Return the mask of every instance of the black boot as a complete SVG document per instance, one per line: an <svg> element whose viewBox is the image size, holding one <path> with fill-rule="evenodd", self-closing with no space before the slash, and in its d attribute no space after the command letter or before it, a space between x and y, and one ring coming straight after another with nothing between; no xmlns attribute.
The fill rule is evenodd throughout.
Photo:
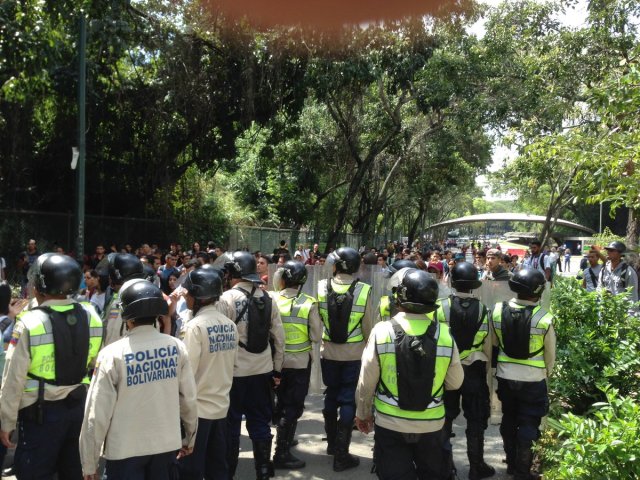
<svg viewBox="0 0 640 480"><path fill-rule="evenodd" d="M452 432L453 424L453 419L447 418L445 418L445 422L444 424L443 431L446 435L446 438L452 438L456 436L456 434Z"/></svg>
<svg viewBox="0 0 640 480"><path fill-rule="evenodd" d="M292 431L291 436L290 447L293 447L298 445L299 443L298 439L295 438L295 436L297 425L297 421L295 421L292 425Z"/></svg>
<svg viewBox="0 0 640 480"><path fill-rule="evenodd" d="M531 469L534 454L531 448L528 444L519 443L518 445L514 476L514 480L539 480L541 476L531 473Z"/></svg>
<svg viewBox="0 0 640 480"><path fill-rule="evenodd" d="M357 467L360 463L359 459L349 453L349 447L351 442L352 430L351 425L342 423L338 423L335 444L335 453L333 465L333 471L340 472L348 469Z"/></svg>
<svg viewBox="0 0 640 480"><path fill-rule="evenodd" d="M484 437L483 433L475 434L467 432L467 452L470 465L469 476L469 480L478 480L491 477L495 474L495 469L486 463L485 462L483 457L484 453Z"/></svg>
<svg viewBox="0 0 640 480"><path fill-rule="evenodd" d="M326 433L327 439L327 447L326 451L328 455L335 455L335 442L337 430L337 412L328 412L325 410L323 410L324 424L324 428Z"/></svg>
<svg viewBox="0 0 640 480"><path fill-rule="evenodd" d="M276 447L273 462L274 469L300 469L305 467L306 463L292 455L290 451L290 444L295 428L296 422L289 422L284 418L282 418L277 428Z"/></svg>
<svg viewBox="0 0 640 480"><path fill-rule="evenodd" d="M271 456L271 448L272 440L262 440L260 441L253 441L253 446L254 462L256 473L256 480L268 480L274 476L273 466L270 460Z"/></svg>

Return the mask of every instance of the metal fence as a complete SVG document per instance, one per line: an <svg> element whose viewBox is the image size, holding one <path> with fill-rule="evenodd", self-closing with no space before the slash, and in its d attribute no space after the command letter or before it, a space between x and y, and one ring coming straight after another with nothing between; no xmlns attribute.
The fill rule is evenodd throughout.
<svg viewBox="0 0 640 480"><path fill-rule="evenodd" d="M203 233L196 234L191 232L203 232L202 226L189 225L169 219L143 218L85 215L85 253L92 253L99 242L108 248L113 243L119 248L129 243L135 248L143 243L156 244L165 249L173 242L181 243L188 249L192 242L197 241L206 245L207 241L220 239L228 250L245 249L270 253L285 239L292 254L299 243L309 247L318 242L323 249L326 243L327 232L300 230L267 228L251 226L217 225L208 226L204 229L211 236L203 238ZM76 248L76 239L74 215L70 213L43 212L39 211L0 209L0 257L4 257L8 265L10 273L20 252L24 251L28 240L32 238L36 240L39 252L51 251L57 247L61 247L68 252L74 252ZM358 248L361 244L360 234L344 233L339 236L338 245Z"/></svg>

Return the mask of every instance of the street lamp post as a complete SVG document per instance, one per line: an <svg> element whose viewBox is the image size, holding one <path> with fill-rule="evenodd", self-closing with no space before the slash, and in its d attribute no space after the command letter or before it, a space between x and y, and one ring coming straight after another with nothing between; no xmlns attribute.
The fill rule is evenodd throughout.
<svg viewBox="0 0 640 480"><path fill-rule="evenodd" d="M85 227L85 168L86 146L85 138L86 128L86 20L83 12L79 19L79 34L78 97L78 154L76 184L76 231L77 235L76 250L76 257L79 261L83 261L84 253Z"/></svg>

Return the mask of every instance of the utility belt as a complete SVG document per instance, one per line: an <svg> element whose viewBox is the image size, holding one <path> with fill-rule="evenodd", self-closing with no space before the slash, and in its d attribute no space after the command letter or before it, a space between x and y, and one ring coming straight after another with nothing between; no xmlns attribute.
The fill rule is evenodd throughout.
<svg viewBox="0 0 640 480"><path fill-rule="evenodd" d="M44 412L47 407L64 407L68 409L72 409L85 404L87 393L87 389L85 385L80 385L69 393L64 399L54 401L44 400L44 382L40 382L38 390L38 398L35 403L19 410L19 416L20 420L25 421L34 422L40 425L44 424Z"/></svg>

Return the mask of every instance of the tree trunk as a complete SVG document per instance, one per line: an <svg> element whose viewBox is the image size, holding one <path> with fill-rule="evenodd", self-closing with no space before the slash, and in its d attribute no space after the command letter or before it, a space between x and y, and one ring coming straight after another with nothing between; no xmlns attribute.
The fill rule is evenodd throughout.
<svg viewBox="0 0 640 480"><path fill-rule="evenodd" d="M420 202L419 210L417 215L415 219L411 224L408 234L408 238L407 245L411 246L415 238L418 228L424 216L426 208L424 203Z"/></svg>
<svg viewBox="0 0 640 480"><path fill-rule="evenodd" d="M638 244L638 235L640 226L639 217L639 212L635 209L630 208L629 212L626 235L626 243L627 249L634 249Z"/></svg>

